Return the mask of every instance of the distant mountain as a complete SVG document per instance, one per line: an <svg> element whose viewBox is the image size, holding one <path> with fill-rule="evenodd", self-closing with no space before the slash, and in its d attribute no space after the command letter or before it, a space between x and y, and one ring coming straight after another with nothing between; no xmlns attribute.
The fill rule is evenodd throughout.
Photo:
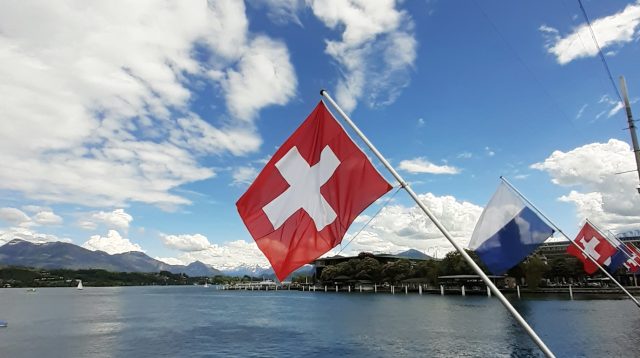
<svg viewBox="0 0 640 358"><path fill-rule="evenodd" d="M221 270L224 275L231 276L236 276L238 277L246 275L252 277L273 276L273 271L269 268L264 268L258 265L241 265L227 268Z"/></svg>
<svg viewBox="0 0 640 358"><path fill-rule="evenodd" d="M210 276L223 275L223 272L212 267L206 264L199 261L195 261L186 266L177 265L173 265L174 268L184 267L183 271L179 271L186 274L191 277L200 276Z"/></svg>
<svg viewBox="0 0 640 358"><path fill-rule="evenodd" d="M409 249L409 250L396 254L396 256L397 256L409 259L421 259L425 260L429 259L433 259L432 257L414 249Z"/></svg>
<svg viewBox="0 0 640 358"><path fill-rule="evenodd" d="M185 266L181 265L170 265L152 258L141 252L132 251L132 252L110 255L102 251L92 251L73 244L60 242L40 243L38 244L16 239L0 247L0 264L7 265L30 267L51 269L56 268L75 269L86 269L91 268L119 272L151 272L168 271L174 273L184 273L190 276L212 276L222 274L221 272L198 261Z"/></svg>
<svg viewBox="0 0 640 358"><path fill-rule="evenodd" d="M274 272L272 268L264 268L257 265L242 265L232 269L221 270L226 276L237 276L237 277L246 275L251 277L255 277L267 279L275 279L276 277ZM304 266L296 270L285 279L285 281L289 280L293 277L300 275L313 275L314 271L314 265L305 265Z"/></svg>

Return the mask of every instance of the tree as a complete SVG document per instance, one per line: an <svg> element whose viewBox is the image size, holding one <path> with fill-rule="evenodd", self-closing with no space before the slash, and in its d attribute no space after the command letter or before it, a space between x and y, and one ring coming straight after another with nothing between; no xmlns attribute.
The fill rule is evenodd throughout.
<svg viewBox="0 0 640 358"><path fill-rule="evenodd" d="M406 259L402 259L397 261L386 263L382 268L382 277L386 282L395 283L411 277L413 273L413 269L410 261Z"/></svg>
<svg viewBox="0 0 640 358"><path fill-rule="evenodd" d="M414 269L414 273L413 277L418 278L426 278L428 283L435 285L437 282L437 277L439 276L439 272L438 263L434 260L426 260L420 262L415 265Z"/></svg>
<svg viewBox="0 0 640 358"><path fill-rule="evenodd" d="M533 256L528 259L528 261L523 264L523 266L525 273L525 277L529 288L535 290L539 287L541 279L543 278L545 273L550 269L545 262L541 258L537 256Z"/></svg>
<svg viewBox="0 0 640 358"><path fill-rule="evenodd" d="M380 279L382 269L382 265L375 258L367 256L360 260L357 264L355 269L356 273L354 277L360 280L370 280L376 282Z"/></svg>
<svg viewBox="0 0 640 358"><path fill-rule="evenodd" d="M335 265L331 265L327 266L323 269L320 277L321 281L325 282L329 282L333 281L334 278L338 276L338 271Z"/></svg>
<svg viewBox="0 0 640 358"><path fill-rule="evenodd" d="M448 253L442 261L440 261L439 270L442 275L452 275L473 274L477 274L470 266L458 251L453 251ZM488 270L484 264L480 259L474 251L465 250L471 257L480 267L484 272L488 272Z"/></svg>

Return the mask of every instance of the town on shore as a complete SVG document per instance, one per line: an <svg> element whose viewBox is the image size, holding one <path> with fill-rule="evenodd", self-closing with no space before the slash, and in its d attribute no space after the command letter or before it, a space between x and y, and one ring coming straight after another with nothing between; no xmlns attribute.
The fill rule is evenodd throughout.
<svg viewBox="0 0 640 358"><path fill-rule="evenodd" d="M17 267L0 267L0 287L74 287L79 280L87 287L169 285L212 285L233 290L275 290L279 289L317 291L406 293L410 292L452 294L486 294L486 286L457 251L451 252L441 259L435 259L415 251L416 255L404 256L375 254L363 252L353 257L338 256L322 258L315 261L313 269L295 274L283 282L274 281L272 276L253 277L248 275L238 276L217 275L211 276L189 276L185 274L162 271L155 273L129 272L112 272L101 269L44 269ZM570 285L576 293L620 293L607 278L586 275L579 260L566 254L547 257L540 255L533 255L501 276L490 276L498 287L506 292L552 293L566 293ZM621 270L614 275L623 284L635 290L636 284L635 277ZM467 251L471 256L486 272L486 268L473 251Z"/></svg>

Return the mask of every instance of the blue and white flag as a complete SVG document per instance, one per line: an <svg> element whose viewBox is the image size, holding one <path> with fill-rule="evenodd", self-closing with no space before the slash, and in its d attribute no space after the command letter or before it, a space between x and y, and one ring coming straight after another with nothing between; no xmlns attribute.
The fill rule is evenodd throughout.
<svg viewBox="0 0 640 358"><path fill-rule="evenodd" d="M498 275L502 274L520 262L531 253L542 243L553 234L554 230L537 215L523 200L520 196L508 187L505 183L501 182L496 192L485 208L476 225L469 244L469 248L475 251L492 273Z"/></svg>

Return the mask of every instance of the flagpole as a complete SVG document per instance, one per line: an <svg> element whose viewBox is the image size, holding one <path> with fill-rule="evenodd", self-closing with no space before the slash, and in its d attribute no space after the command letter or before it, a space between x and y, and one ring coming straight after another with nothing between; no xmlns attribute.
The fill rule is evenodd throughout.
<svg viewBox="0 0 640 358"><path fill-rule="evenodd" d="M321 96L327 99L349 125L358 135L381 162L406 191L410 196L446 238L462 256L465 260L482 279L492 292L512 315L530 337L538 346L547 357L556 357L524 319L510 303L471 257L467 253L462 246L455 242L449 232L431 212L419 199L416 194L408 184L360 130L350 118L337 104L328 93L325 89L320 91Z"/></svg>
<svg viewBox="0 0 640 358"><path fill-rule="evenodd" d="M542 216L549 223L572 244L581 251L584 256L589 259L608 277L626 294L628 295L638 308L640 308L640 302L632 295L607 271L594 259L579 245L575 241L570 239L566 234L531 202L517 189L509 182L504 177L500 176L500 179L506 184Z"/></svg>

